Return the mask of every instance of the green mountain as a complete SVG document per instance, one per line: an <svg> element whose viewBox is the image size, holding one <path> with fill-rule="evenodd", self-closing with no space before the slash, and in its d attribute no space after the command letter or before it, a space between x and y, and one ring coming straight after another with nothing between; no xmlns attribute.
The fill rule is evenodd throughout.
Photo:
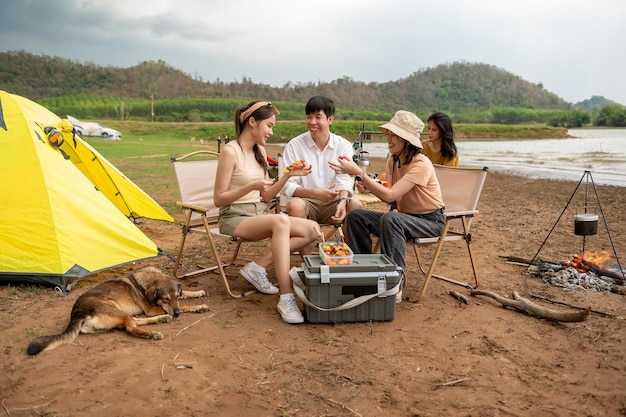
<svg viewBox="0 0 626 417"><path fill-rule="evenodd" d="M593 95L590 99L584 100L575 104L575 107L586 111L589 113L593 113L595 109L600 109L610 104L619 104L611 100L607 99L602 96L597 96Z"/></svg>
<svg viewBox="0 0 626 417"><path fill-rule="evenodd" d="M91 95L147 100L152 96L159 99L180 98L264 99L275 101L290 101L304 103L312 95L323 94L334 98L342 109L355 111L392 112L399 108L405 108L424 114L438 110L454 113L477 112L496 107L512 107L535 109L567 110L574 106L547 90L540 84L534 84L495 66L482 63L457 62L420 70L400 80L382 83L365 83L346 77L329 82L288 83L280 87L254 83L245 77L240 81L226 83L219 80L208 82L180 71L163 61L144 62L129 68L106 67L55 57L31 54L23 51L0 52L0 88L35 100L64 96Z"/></svg>

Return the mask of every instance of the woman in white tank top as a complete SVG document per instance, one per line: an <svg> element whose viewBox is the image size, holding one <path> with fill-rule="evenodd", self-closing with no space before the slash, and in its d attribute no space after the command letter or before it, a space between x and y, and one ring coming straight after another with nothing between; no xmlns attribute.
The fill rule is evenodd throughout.
<svg viewBox="0 0 626 417"><path fill-rule="evenodd" d="M320 231L317 222L302 218L290 217L284 214L267 214L267 203L279 193L290 176L303 176L311 173L311 167L303 167L292 170L285 174L276 182L269 178L267 168L265 145L273 133L276 117L279 113L278 109L269 102L257 101L236 109L235 116L236 140L228 143L220 154L216 176L214 198L215 205L220 208L220 231L251 241L256 241L271 237L271 251L249 263L240 270L240 274L261 292L267 294L281 294L277 308L284 322L291 323L302 323L304 319L297 304L291 285L291 279L289 275L291 253L309 245L318 238ZM267 278L266 268L273 263L280 288L272 285Z"/></svg>

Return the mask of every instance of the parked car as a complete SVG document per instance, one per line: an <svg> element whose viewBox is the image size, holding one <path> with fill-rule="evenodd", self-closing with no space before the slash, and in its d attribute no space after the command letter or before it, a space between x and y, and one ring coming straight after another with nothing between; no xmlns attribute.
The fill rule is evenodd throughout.
<svg viewBox="0 0 626 417"><path fill-rule="evenodd" d="M98 136L103 138L107 138L117 140L122 138L122 133L114 129L107 127L95 122L89 122L81 121L69 115L68 114L67 118L73 124L76 135L77 134L80 136Z"/></svg>

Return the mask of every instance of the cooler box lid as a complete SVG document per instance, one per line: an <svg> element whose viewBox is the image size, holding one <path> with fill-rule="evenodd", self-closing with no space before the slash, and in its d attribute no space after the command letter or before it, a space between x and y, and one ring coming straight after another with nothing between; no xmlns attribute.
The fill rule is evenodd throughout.
<svg viewBox="0 0 626 417"><path fill-rule="evenodd" d="M328 266L330 274L341 273L361 273L384 272L396 272L398 267L388 256L381 254L354 254L352 264L348 265L340 265ZM305 255L303 266L306 271L313 274L320 274L320 266L326 266L319 255Z"/></svg>

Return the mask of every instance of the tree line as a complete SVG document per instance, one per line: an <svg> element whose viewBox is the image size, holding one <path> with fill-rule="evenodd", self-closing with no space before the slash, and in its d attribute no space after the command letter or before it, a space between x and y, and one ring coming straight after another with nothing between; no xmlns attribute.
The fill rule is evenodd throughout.
<svg viewBox="0 0 626 417"><path fill-rule="evenodd" d="M346 120L384 120L401 108L412 111L424 118L435 111L443 111L451 115L454 121L465 123L496 123L509 124L542 123L554 126L575 127L590 124L616 125L626 117L624 106L616 105L604 111L596 108L592 114L544 89L541 83L535 84L494 66L482 63L457 62L419 70L405 78L383 83L365 83L346 77L328 82L286 83L280 87L256 83L246 77L239 81L206 80L188 75L162 61L143 62L130 68L106 67L43 55L36 55L21 51L0 52L0 88L33 99L59 115L70 114L79 118L108 118L165 121L224 121L232 119L234 108L254 99L262 98L281 104L281 115L286 121L303 119L304 103L313 95L322 94L334 98L338 107L337 117Z"/></svg>

